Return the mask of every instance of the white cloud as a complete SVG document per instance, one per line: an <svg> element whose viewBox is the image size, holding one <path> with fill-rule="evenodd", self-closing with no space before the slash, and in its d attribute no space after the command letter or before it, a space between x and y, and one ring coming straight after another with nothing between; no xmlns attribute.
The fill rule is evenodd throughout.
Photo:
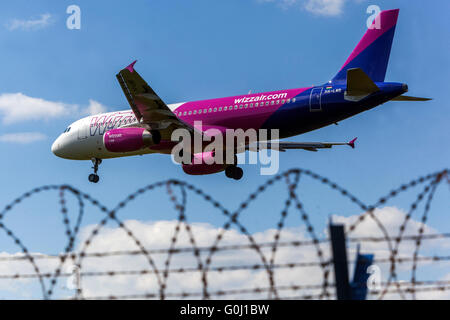
<svg viewBox="0 0 450 320"><path fill-rule="evenodd" d="M329 16L336 16L341 15L345 0L308 0L305 5L305 9L308 11L318 15Z"/></svg>
<svg viewBox="0 0 450 320"><path fill-rule="evenodd" d="M405 212L399 208L393 207L386 207L379 209L375 209L373 213L385 228L388 234L392 237L398 236L399 230L405 219ZM384 234L379 227L370 216L367 216L350 235L350 237L384 237ZM387 257L390 253L386 243L382 246L378 243L364 243L364 248L369 251L377 250L383 257ZM411 219L406 226L404 231L404 235L417 235L422 223L418 221ZM351 216L347 217L337 216L333 216L333 222L342 224L349 226L356 222L359 216ZM411 254L414 247L414 241L406 241L401 244L400 250L406 254ZM438 233L438 231L428 226L424 226L424 234L433 234Z"/></svg>
<svg viewBox="0 0 450 320"><path fill-rule="evenodd" d="M71 104L60 102L56 102L28 96L21 93L5 93L0 95L0 115L4 124L9 124L33 120L47 120L70 115L83 116L105 111L106 107L102 105L98 102L93 100L89 100L89 106L83 107L75 104Z"/></svg>
<svg viewBox="0 0 450 320"><path fill-rule="evenodd" d="M51 14L47 13L44 14L40 15L41 16L37 19L32 19L26 20L14 19L10 21L6 24L6 28L11 31L18 30L18 29L27 31L30 30L36 30L44 28L48 26L52 23L52 18Z"/></svg>
<svg viewBox="0 0 450 320"><path fill-rule="evenodd" d="M324 16L338 16L342 13L344 5L347 0L257 0L258 2L263 3L276 3L280 8L284 9L288 9L293 7L297 7L305 10L314 14Z"/></svg>
<svg viewBox="0 0 450 320"><path fill-rule="evenodd" d="M91 99L89 99L89 105L86 109L82 110L85 111L83 112L89 115L94 115L107 112L107 107L96 101Z"/></svg>
<svg viewBox="0 0 450 320"><path fill-rule="evenodd" d="M20 93L5 93L0 95L0 111L3 115L3 123L8 124L32 120L49 119L66 115L73 111L73 105L66 104L61 102L55 102L49 101L39 98L30 97Z"/></svg>
<svg viewBox="0 0 450 320"><path fill-rule="evenodd" d="M12 133L8 134L0 135L0 142L16 143L25 144L31 143L44 140L48 137L45 135L39 132L21 132L19 133Z"/></svg>

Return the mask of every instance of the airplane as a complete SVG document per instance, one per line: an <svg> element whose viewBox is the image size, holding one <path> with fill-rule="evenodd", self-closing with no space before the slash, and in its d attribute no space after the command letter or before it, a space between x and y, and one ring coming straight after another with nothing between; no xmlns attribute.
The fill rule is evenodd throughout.
<svg viewBox="0 0 450 320"><path fill-rule="evenodd" d="M194 134L199 134L199 129L195 127L194 121L202 121L201 135L207 129L213 128L223 133L228 129L279 129L279 139L287 138L331 125L389 101L426 101L430 99L402 95L408 91L407 83L384 82L399 10L395 9L380 12L338 72L331 80L322 85L302 88L283 90L172 104L166 104L141 77L134 68L136 60L118 73L116 77L131 108L130 110L105 113L86 117L71 124L54 142L51 149L56 156L67 159L80 160L92 160L94 172L89 175L89 181L95 183L99 182L98 169L102 159L158 153L169 154L177 142L170 140L175 129L185 129ZM211 174L225 171L226 177L238 180L243 177L243 169L237 166L236 156L232 163L214 164L190 162L181 164L184 173L194 175ZM294 142L280 141L276 143L257 141L256 151L266 148L282 151L293 149L313 151L338 145L350 145L353 149L356 138L346 143L312 142ZM203 159L212 155L201 152L190 155L191 159L198 158Z"/></svg>

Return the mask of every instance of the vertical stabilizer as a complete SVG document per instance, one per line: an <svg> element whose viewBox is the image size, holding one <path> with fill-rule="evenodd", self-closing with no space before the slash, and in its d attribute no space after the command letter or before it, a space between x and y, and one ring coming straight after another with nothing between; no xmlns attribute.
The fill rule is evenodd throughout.
<svg viewBox="0 0 450 320"><path fill-rule="evenodd" d="M370 28L366 32L335 77L331 80L334 82L345 81L348 69L359 68L363 70L374 82L383 82L385 77L395 29L398 17L399 9L381 11L374 20Z"/></svg>

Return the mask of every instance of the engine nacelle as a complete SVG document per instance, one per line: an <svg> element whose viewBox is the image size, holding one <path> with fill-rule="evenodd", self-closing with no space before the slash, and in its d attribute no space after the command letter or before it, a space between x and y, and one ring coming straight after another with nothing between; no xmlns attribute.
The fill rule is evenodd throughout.
<svg viewBox="0 0 450 320"><path fill-rule="evenodd" d="M226 165L222 164L213 163L214 155L212 152L205 152L199 153L194 155L191 164L182 164L182 168L185 173L192 175L203 175L216 173L225 170Z"/></svg>
<svg viewBox="0 0 450 320"><path fill-rule="evenodd" d="M152 134L147 130L143 128L136 128L133 127L129 128L123 128L113 129L106 132L103 137L103 142L106 149L111 152L132 152L137 151L143 148L151 146L159 143L161 139L159 132L155 132Z"/></svg>

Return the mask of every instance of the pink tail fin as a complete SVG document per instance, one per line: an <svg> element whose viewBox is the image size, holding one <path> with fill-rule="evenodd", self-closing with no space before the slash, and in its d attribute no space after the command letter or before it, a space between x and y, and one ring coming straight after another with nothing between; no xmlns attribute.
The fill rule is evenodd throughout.
<svg viewBox="0 0 450 320"><path fill-rule="evenodd" d="M373 22L371 26L365 33L338 73L333 79L333 81L342 81L346 79L346 73L348 69L355 68L361 68L374 82L382 82L384 81L397 21L399 9L381 11Z"/></svg>

